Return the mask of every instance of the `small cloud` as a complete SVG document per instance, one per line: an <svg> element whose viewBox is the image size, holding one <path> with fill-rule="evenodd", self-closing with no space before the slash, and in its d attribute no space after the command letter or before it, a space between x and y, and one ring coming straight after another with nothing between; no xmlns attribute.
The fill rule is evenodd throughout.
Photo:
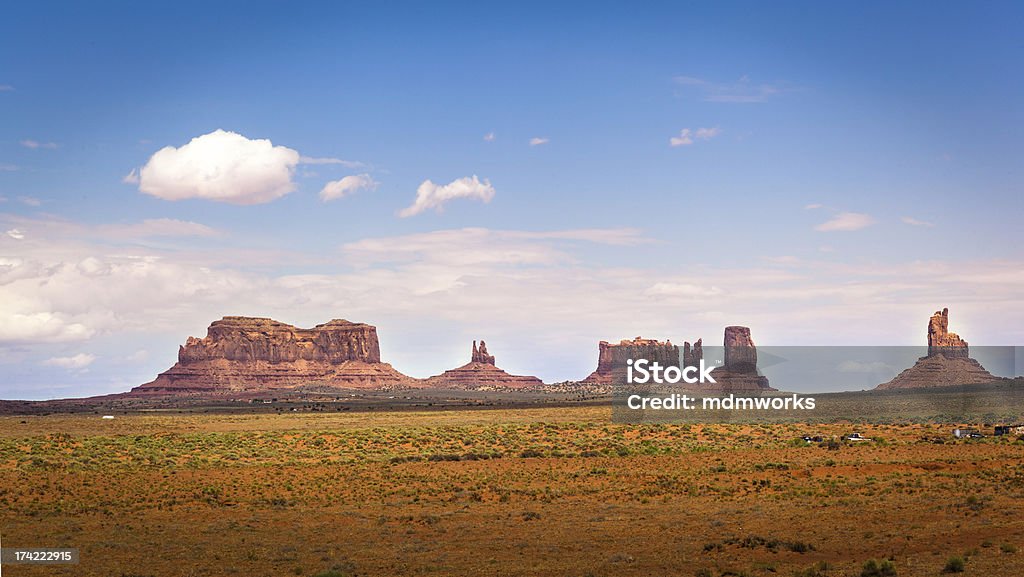
<svg viewBox="0 0 1024 577"><path fill-rule="evenodd" d="M710 128L699 128L695 129L685 128L681 130L679 136L670 138L670 146L675 147L692 145L696 140L708 140L719 135L721 131L717 126Z"/></svg>
<svg viewBox="0 0 1024 577"><path fill-rule="evenodd" d="M805 211L806 210L814 210L818 209L823 208L823 205L819 203L812 203L804 206Z"/></svg>
<svg viewBox="0 0 1024 577"><path fill-rule="evenodd" d="M444 204L451 200L462 198L478 199L488 204L495 194L495 190L487 178L481 181L474 175L455 180L446 185L438 185L429 180L425 180L417 189L417 195L413 204L399 212L399 216L403 218L416 215L426 210L434 209L440 212Z"/></svg>
<svg viewBox="0 0 1024 577"><path fill-rule="evenodd" d="M932 227L936 225L931 222L919 220L909 216L901 216L901 221L906 224L913 226L926 227Z"/></svg>
<svg viewBox="0 0 1024 577"><path fill-rule="evenodd" d="M874 218L867 214L850 212L844 212L838 214L829 220L816 226L815 230L822 232L845 231L857 231L872 225L876 222Z"/></svg>
<svg viewBox="0 0 1024 577"><path fill-rule="evenodd" d="M23 240L25 237L24 232L16 228L6 231L7 236L13 239L18 240Z"/></svg>
<svg viewBox="0 0 1024 577"><path fill-rule="evenodd" d="M197 137L179 147L167 146L154 153L138 173L140 192L165 200L202 199L240 205L250 205L270 202L295 190L296 186L292 179L295 167L300 161L300 154L295 150L282 146L275 146L269 139L250 139L240 134L219 129Z"/></svg>
<svg viewBox="0 0 1024 577"><path fill-rule="evenodd" d="M28 206L37 207L41 206L42 201L36 198L27 196L22 196L18 198L22 203Z"/></svg>
<svg viewBox="0 0 1024 577"><path fill-rule="evenodd" d="M800 258L792 255L781 255L783 256L765 257L765 260L770 263L782 266L795 266L801 264L802 262Z"/></svg>
<svg viewBox="0 0 1024 577"><path fill-rule="evenodd" d="M15 90L13 86L8 84L0 84L0 92L10 92Z"/></svg>
<svg viewBox="0 0 1024 577"><path fill-rule="evenodd" d="M703 100L711 102L732 103L754 103L763 102L781 93L794 90L793 87L783 84L753 83L748 76L745 75L733 82L719 82L688 76L677 76L674 80L679 85L692 88L702 93Z"/></svg>
<svg viewBox="0 0 1024 577"><path fill-rule="evenodd" d="M78 370L83 369L91 364L96 360L95 356L91 354L80 353L73 356L67 357L53 357L43 362L44 365L58 367L70 370Z"/></svg>
<svg viewBox="0 0 1024 577"><path fill-rule="evenodd" d="M550 142L550 139L545 137L534 137L529 140L529 146L538 146L546 144Z"/></svg>
<svg viewBox="0 0 1024 577"><path fill-rule="evenodd" d="M138 172L138 168L133 168L127 175L123 177L121 181L126 184L137 185L140 181Z"/></svg>
<svg viewBox="0 0 1024 577"><path fill-rule="evenodd" d="M496 140L496 136L495 132L492 131L484 135L483 140L486 142L492 142Z"/></svg>
<svg viewBox="0 0 1024 577"><path fill-rule="evenodd" d="M148 351L144 349L140 349L131 354L124 357L123 361L130 363L136 363L146 361L149 357Z"/></svg>
<svg viewBox="0 0 1024 577"><path fill-rule="evenodd" d="M0 172L13 172L19 170L18 166L10 164L0 164Z"/></svg>
<svg viewBox="0 0 1024 577"><path fill-rule="evenodd" d="M35 140L28 139L20 141L20 143L23 147L31 149L48 149L52 150L58 148L58 144L53 142L40 142Z"/></svg>
<svg viewBox="0 0 1024 577"><path fill-rule="evenodd" d="M355 169L365 168L366 164L361 162L328 157L313 157L301 156L298 164L311 165L339 165L346 168Z"/></svg>
<svg viewBox="0 0 1024 577"><path fill-rule="evenodd" d="M865 362L848 360L840 363L837 367L838 371L844 373L884 373L893 371L893 367L885 363L879 361L873 362Z"/></svg>
<svg viewBox="0 0 1024 577"><path fill-rule="evenodd" d="M708 297L720 295L724 292L718 286L704 286L688 283L658 282L646 289L644 294L653 297Z"/></svg>
<svg viewBox="0 0 1024 577"><path fill-rule="evenodd" d="M363 189L374 190L380 184L368 174L360 174L346 176L338 180L332 181L327 183L320 192L320 197L323 202L334 200Z"/></svg>
<svg viewBox="0 0 1024 577"><path fill-rule="evenodd" d="M208 226L196 222L165 218L146 219L138 223L122 225L106 225L99 228L100 232L113 237L124 238L179 237L211 237L220 236L220 232Z"/></svg>

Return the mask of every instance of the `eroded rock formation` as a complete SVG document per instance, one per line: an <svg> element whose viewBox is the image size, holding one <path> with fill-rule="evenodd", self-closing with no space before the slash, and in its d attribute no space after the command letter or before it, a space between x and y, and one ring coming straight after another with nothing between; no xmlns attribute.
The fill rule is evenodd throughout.
<svg viewBox="0 0 1024 577"><path fill-rule="evenodd" d="M756 346L752 338L750 328L742 326L727 326L724 332L724 360L723 365L716 368L712 374L716 384L707 383L696 385L701 391L723 392L758 391L775 391L769 385L768 378L757 373L757 355Z"/></svg>
<svg viewBox="0 0 1024 577"><path fill-rule="evenodd" d="M927 331L928 355L920 358L913 366L905 370L888 382L878 385L877 389L896 389L993 383L1004 379L991 374L977 361L969 356L969 344L954 333L948 331L948 307L936 312L930 319Z"/></svg>
<svg viewBox="0 0 1024 577"><path fill-rule="evenodd" d="M481 339L479 349L475 340L473 344L470 362L460 367L446 371L425 381L425 386L440 389L473 390L498 390L521 389L542 386L542 381L536 377L512 375L497 367L495 363L495 356L488 354L485 342Z"/></svg>
<svg viewBox="0 0 1024 577"><path fill-rule="evenodd" d="M968 350L968 343L962 339L957 334L948 331L948 307L940 311L936 311L930 319L928 329L928 356L943 355L949 358L969 358Z"/></svg>
<svg viewBox="0 0 1024 577"><path fill-rule="evenodd" d="M153 381L132 389L131 394L176 394L215 395L283 390L309 387L383 389L416 386L418 381L396 371L391 365L381 362L376 328L370 325L342 320L334 320L310 329L302 329L267 318L228 316L211 324L205 338L189 337L179 350L177 363Z"/></svg>
<svg viewBox="0 0 1024 577"><path fill-rule="evenodd" d="M616 371L621 373L625 370L627 359L647 359L652 362L656 361L663 366L678 366L680 358L678 346L674 345L669 341L661 342L654 339L645 339L639 336L631 340L624 339L615 345L605 341L599 341L599 356L597 369L583 380L582 383L601 385L611 384L617 380ZM624 376L620 373L618 380L624 382ZM699 340L697 344L698 350L700 345Z"/></svg>

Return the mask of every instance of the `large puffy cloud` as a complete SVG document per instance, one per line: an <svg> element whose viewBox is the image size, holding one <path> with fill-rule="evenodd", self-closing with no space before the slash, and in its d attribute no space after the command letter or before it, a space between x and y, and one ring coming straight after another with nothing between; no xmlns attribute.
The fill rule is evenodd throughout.
<svg viewBox="0 0 1024 577"><path fill-rule="evenodd" d="M492 199L495 193L495 189L487 178L482 181L474 174L472 177L464 177L453 181L445 185L438 185L429 180L424 181L418 188L416 198L413 204L399 212L399 216L404 217L413 216L429 209L441 210L444 204L451 200L462 198L478 199L486 203Z"/></svg>
<svg viewBox="0 0 1024 577"><path fill-rule="evenodd" d="M43 364L49 366L53 366L73 370L83 369L93 363L96 359L95 355L84 353L79 353L72 356L60 357L54 357L46 360Z"/></svg>
<svg viewBox="0 0 1024 577"><path fill-rule="evenodd" d="M296 187L292 179L295 167L300 161L300 154L295 150L282 146L275 146L268 139L250 139L239 134L218 129L213 132L195 138L181 147L168 146L156 152L136 175L132 174L125 178L129 183L138 178L139 191L166 200L179 200L196 198L242 205L266 203L292 192Z"/></svg>

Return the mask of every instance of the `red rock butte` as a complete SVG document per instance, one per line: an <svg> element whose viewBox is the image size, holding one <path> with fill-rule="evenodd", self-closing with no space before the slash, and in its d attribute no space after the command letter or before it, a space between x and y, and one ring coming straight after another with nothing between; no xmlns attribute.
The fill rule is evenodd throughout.
<svg viewBox="0 0 1024 577"><path fill-rule="evenodd" d="M697 366L703 358L703 344L700 338L692 344L684 342L681 358L679 347L668 340L663 342L653 339L645 339L639 336L631 340L622 340L616 345L603 340L599 344L598 368L581 382L586 384L601 385L624 384L627 359L646 359L664 366L678 366L681 359L684 366ZM712 374L717 383L708 383L687 385L688 389L705 392L775 391L769 385L768 378L757 373L757 351L749 327L729 326L724 330L724 365L715 368Z"/></svg>
<svg viewBox="0 0 1024 577"><path fill-rule="evenodd" d="M417 386L420 382L400 373L389 364L381 362L376 328L370 325L337 319L310 329L302 329L267 318L228 316L211 324L205 338L190 337L179 350L177 363L153 381L134 388L129 395L187 395L200 396L323 388L390 389Z"/></svg>
<svg viewBox="0 0 1024 577"><path fill-rule="evenodd" d="M934 313L929 321L927 332L928 354L920 359L911 367L902 372L890 381L876 386L877 390L916 388L994 383L1005 379L991 374L977 361L969 356L969 344L954 333L948 331L949 321L948 307Z"/></svg>
<svg viewBox="0 0 1024 577"><path fill-rule="evenodd" d="M470 362L460 367L446 371L439 375L428 378L424 383L426 387L439 389L506 390L519 390L542 386L542 381L536 377L512 375L497 367L495 363L495 356L489 354L485 343L482 339L478 348L477 342L473 341Z"/></svg>

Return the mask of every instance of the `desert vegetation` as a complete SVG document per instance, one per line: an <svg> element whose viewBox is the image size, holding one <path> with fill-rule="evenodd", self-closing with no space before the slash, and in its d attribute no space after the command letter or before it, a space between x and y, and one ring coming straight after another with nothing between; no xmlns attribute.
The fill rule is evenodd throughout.
<svg viewBox="0 0 1024 577"><path fill-rule="evenodd" d="M80 548L82 562L76 567L13 567L11 575L412 575L435 574L562 575L741 575L856 576L1018 573L1024 564L1016 549L1024 537L1021 500L1024 495L1024 443L1010 437L952 440L949 426L925 424L612 424L601 407L533 410L275 415L121 415L110 421L87 415L0 417L0 501L4 546ZM841 439L855 429L873 440L853 443ZM796 441L805 435L820 436L823 442Z"/></svg>

